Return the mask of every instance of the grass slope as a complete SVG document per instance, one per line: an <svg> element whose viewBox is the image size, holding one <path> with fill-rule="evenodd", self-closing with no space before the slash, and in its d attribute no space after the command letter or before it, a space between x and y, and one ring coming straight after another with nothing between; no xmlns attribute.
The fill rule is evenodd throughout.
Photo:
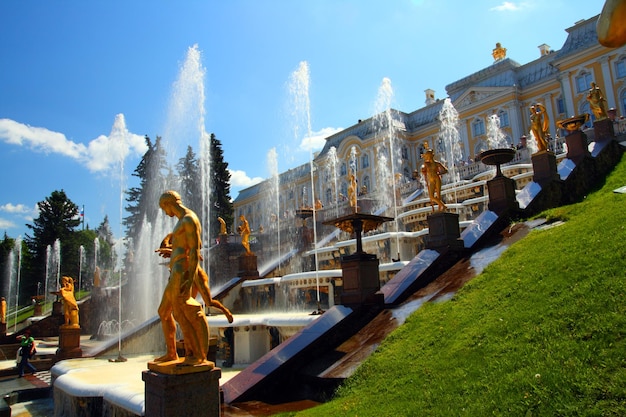
<svg viewBox="0 0 626 417"><path fill-rule="evenodd" d="M626 416L626 195L612 192L626 183L626 155L599 190L589 195L583 202L547 211L541 216L564 220L563 225L545 230L534 230L525 238L511 246L502 256L466 285L450 301L428 304L413 314L404 325L395 331L340 389L333 401L292 415L303 416L478 416L496 415L519 416Z"/></svg>

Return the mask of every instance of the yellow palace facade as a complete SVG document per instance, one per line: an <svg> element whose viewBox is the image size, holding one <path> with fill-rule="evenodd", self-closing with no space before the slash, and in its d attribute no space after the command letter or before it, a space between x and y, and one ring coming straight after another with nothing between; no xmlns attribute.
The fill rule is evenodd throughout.
<svg viewBox="0 0 626 417"><path fill-rule="evenodd" d="M351 172L356 176L361 210L368 213L386 209L389 216L389 206L406 210L422 188L419 171L422 164L421 156L425 149L433 149L437 159L445 159L449 168L453 166L457 181L470 181L478 174L489 169L476 160L479 153L488 148L489 119L497 114L500 129L508 145L519 149L515 163L531 162L526 146L530 140L530 107L538 103L544 106L550 118L551 147L558 155L564 134L556 126L556 121L575 115L590 113L589 128L594 120L586 97L593 81L602 90L617 134L626 132L626 47L607 48L598 44L595 16L566 29L567 39L559 50L553 50L547 45L539 45L538 59L522 65L506 56L506 49L498 43L492 51L493 64L446 86L447 99L436 99L434 90L426 90L425 106L409 113L391 109L326 138L326 144L313 160L313 176L308 163L297 167L240 192L234 202L235 219L244 214L254 232L259 232L269 227L279 219L291 219L300 208L317 206L321 221L341 214L346 202ZM455 153L446 157L447 147L442 131L441 112L447 100L458 113L458 139L453 145ZM274 195L276 202L268 205L269 195ZM478 195L484 190L470 186ZM591 128L586 134L593 136Z"/></svg>

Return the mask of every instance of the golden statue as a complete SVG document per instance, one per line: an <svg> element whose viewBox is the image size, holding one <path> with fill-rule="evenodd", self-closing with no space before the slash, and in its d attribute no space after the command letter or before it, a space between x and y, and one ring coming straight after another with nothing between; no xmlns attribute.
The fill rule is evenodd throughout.
<svg viewBox="0 0 626 417"><path fill-rule="evenodd" d="M502 47L500 43L498 43L500 42L496 43L496 48L493 49L492 54L494 61L499 61L505 58L506 58L506 53L507 49Z"/></svg>
<svg viewBox="0 0 626 417"><path fill-rule="evenodd" d="M531 132L535 138L537 145L539 151L546 151L548 147L549 121L549 117L545 108L540 102L530 107Z"/></svg>
<svg viewBox="0 0 626 417"><path fill-rule="evenodd" d="M7 305L5 297L1 297L0 302L0 323L5 324L7 323L6 320Z"/></svg>
<svg viewBox="0 0 626 417"><path fill-rule="evenodd" d="M626 44L626 0L606 0L596 25L596 28L599 42L602 46L615 48Z"/></svg>
<svg viewBox="0 0 626 417"><path fill-rule="evenodd" d="M350 207L354 208L354 210L356 213L358 208L357 203L357 186L356 179L355 175L351 173L350 176L350 184L347 191L348 193L348 198L350 206Z"/></svg>
<svg viewBox="0 0 626 417"><path fill-rule="evenodd" d="M589 103L591 110L598 121L606 119L608 117L607 113L606 102L601 89L597 86L595 82L592 82L587 96L586 98Z"/></svg>
<svg viewBox="0 0 626 417"><path fill-rule="evenodd" d="M250 251L249 238L251 231L249 224L244 215L240 215L240 220L241 224L239 225L237 230L241 236L241 242L244 247L246 251L246 255L250 255L254 254Z"/></svg>
<svg viewBox="0 0 626 417"><path fill-rule="evenodd" d="M213 363L207 360L209 340L209 329L205 314L200 303L191 296L195 286L201 280L200 273L201 225L195 213L183 205L179 194L174 191L167 191L160 197L159 206L169 217L177 217L178 221L175 226L173 232L166 237L157 252L162 256L170 259L169 266L170 276L158 308L158 313L161 321L166 344L166 354L155 359L155 363L169 362L167 365L176 365L181 363L176 350L176 321L181 328L185 344L185 357L182 363L186 365L206 365L213 368Z"/></svg>
<svg viewBox="0 0 626 417"><path fill-rule="evenodd" d="M65 323L64 323L63 327L72 327L76 328L79 327L79 316L78 312L79 310L77 302L74 295L74 282L73 278L67 276L63 276L61 282L61 286L59 291L51 292L51 294L62 296L63 302L63 307Z"/></svg>
<svg viewBox="0 0 626 417"><path fill-rule="evenodd" d="M98 286L99 288L101 284L100 271L100 267L96 266L94 273L94 275L93 286L97 288Z"/></svg>
<svg viewBox="0 0 626 417"><path fill-rule="evenodd" d="M427 185L432 209L434 213L434 204L437 203L440 212L444 210L448 207L443 202L441 198L441 176L447 173L448 169L441 163L434 159L434 153L432 149L427 149L423 154L424 162L422 166L421 171Z"/></svg>
<svg viewBox="0 0 626 417"><path fill-rule="evenodd" d="M217 219L219 221L220 225L220 235L226 235L227 233L226 223L225 222L223 218L218 216Z"/></svg>

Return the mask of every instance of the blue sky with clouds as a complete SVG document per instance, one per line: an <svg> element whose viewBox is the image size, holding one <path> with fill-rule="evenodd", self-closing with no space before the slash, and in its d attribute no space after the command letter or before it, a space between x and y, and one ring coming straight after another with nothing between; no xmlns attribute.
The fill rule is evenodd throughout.
<svg viewBox="0 0 626 417"><path fill-rule="evenodd" d="M63 189L71 200L85 209L86 222L94 229L107 214L116 234L120 233L121 189L136 185L131 175L145 150L143 135L160 136L175 145L170 156L178 160L189 144L198 152L198 141L173 122L171 110L177 96L176 84L191 50L199 53L202 81L203 129L220 139L231 172L232 198L240 190L270 175L266 160L271 148L277 150L281 172L309 160L311 151L300 144L311 142L314 150L322 149L324 137L373 115L377 92L384 78L391 79L394 108L408 112L424 106L424 89L434 89L438 98L445 98L445 85L492 64L491 51L499 41L508 51L508 57L523 64L539 57L538 46L545 43L558 50L566 39L566 29L577 21L599 15L604 1L398 0L249 0L176 2L159 0L89 2L79 1L48 2L27 0L0 2L0 159L4 173L0 198L0 230L12 237L23 236L36 213L35 206L53 191ZM305 141L304 132L295 135L289 80L303 62L309 66L310 140ZM120 128L124 130L125 144L116 140Z"/></svg>

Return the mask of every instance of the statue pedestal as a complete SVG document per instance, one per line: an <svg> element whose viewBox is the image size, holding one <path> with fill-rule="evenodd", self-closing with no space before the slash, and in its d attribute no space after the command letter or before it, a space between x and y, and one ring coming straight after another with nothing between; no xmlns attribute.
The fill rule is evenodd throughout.
<svg viewBox="0 0 626 417"><path fill-rule="evenodd" d="M0 335L5 336L7 332L7 323L0 323Z"/></svg>
<svg viewBox="0 0 626 417"><path fill-rule="evenodd" d="M505 212L519 210L519 204L516 199L515 188L515 182L513 179L503 176L497 176L492 179L487 181L489 200L488 208L499 215Z"/></svg>
<svg viewBox="0 0 626 417"><path fill-rule="evenodd" d="M596 120L593 124L595 135L596 141L599 141L609 139L613 139L615 135L613 123L609 118L597 121Z"/></svg>
<svg viewBox="0 0 626 417"><path fill-rule="evenodd" d="M38 303L37 302L34 306L34 310L33 315L36 317L41 316L43 313L43 305Z"/></svg>
<svg viewBox="0 0 626 417"><path fill-rule="evenodd" d="M459 250L464 248L464 243L460 236L459 218L458 214L446 212L436 212L427 216L427 220L429 228L429 233L425 241L426 248L436 250L443 250L452 249Z"/></svg>
<svg viewBox="0 0 626 417"><path fill-rule="evenodd" d="M533 181L541 185L551 181L560 179L557 170L556 156L551 151L539 151L531 156L531 159L533 167Z"/></svg>
<svg viewBox="0 0 626 417"><path fill-rule="evenodd" d="M587 137L583 131L577 130L566 136L565 140L567 147L567 158L573 161L577 165L585 158L590 156L590 153L588 149Z"/></svg>
<svg viewBox="0 0 626 417"><path fill-rule="evenodd" d="M340 301L342 305L349 306L359 306L365 304L374 304L385 301L377 297L376 293L380 289L379 266L379 260L374 255L363 253L355 253L357 254L345 256L341 261L343 286Z"/></svg>
<svg viewBox="0 0 626 417"><path fill-rule="evenodd" d="M253 254L244 254L239 257L239 270L237 276L247 279L259 279L259 273L257 267L257 256Z"/></svg>
<svg viewBox="0 0 626 417"><path fill-rule="evenodd" d="M148 370L142 372L142 379L145 383L145 415L153 417L175 417L186 416L190 417L201 416L216 417L220 416L220 404L219 381L221 374L221 368L213 368L207 371L184 374L164 374Z"/></svg>
<svg viewBox="0 0 626 417"><path fill-rule="evenodd" d="M57 360L59 360L82 357L82 351L80 347L80 327L71 327L63 325L59 327L59 346L56 352Z"/></svg>

